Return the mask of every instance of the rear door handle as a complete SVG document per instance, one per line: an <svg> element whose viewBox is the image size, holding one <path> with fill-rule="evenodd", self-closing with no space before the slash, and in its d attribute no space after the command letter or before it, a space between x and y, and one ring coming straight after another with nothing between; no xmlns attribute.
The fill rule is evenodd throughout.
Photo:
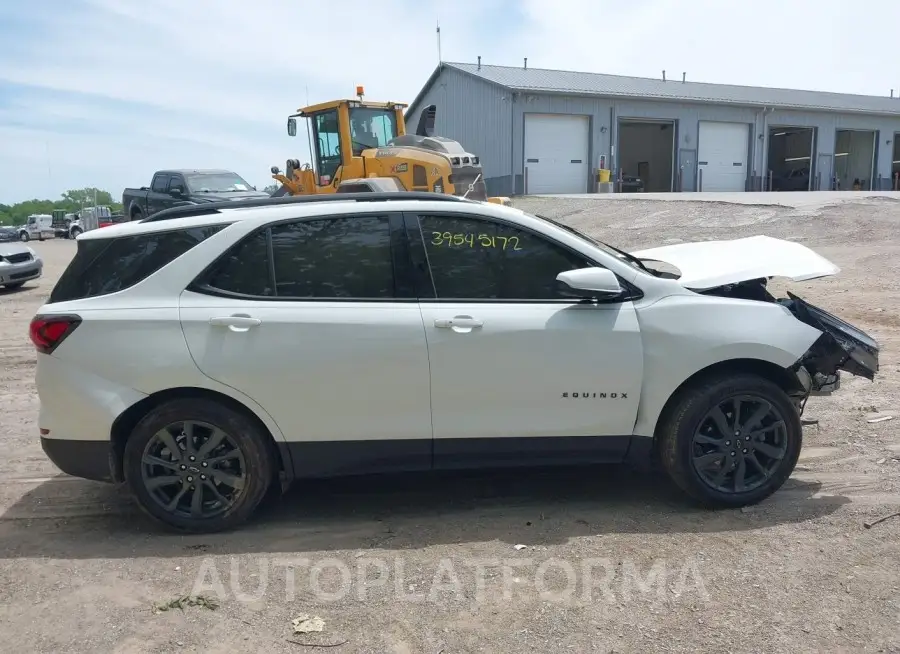
<svg viewBox="0 0 900 654"><path fill-rule="evenodd" d="M450 319L435 319L434 324L436 328L452 329L455 331L466 332L470 331L474 328L479 328L483 326L483 322L479 320L475 319L470 316L456 316Z"/></svg>
<svg viewBox="0 0 900 654"><path fill-rule="evenodd" d="M228 316L210 317L209 324L213 326L223 326L227 327L233 331L246 331L253 327L261 325L262 320L246 315L232 315Z"/></svg>

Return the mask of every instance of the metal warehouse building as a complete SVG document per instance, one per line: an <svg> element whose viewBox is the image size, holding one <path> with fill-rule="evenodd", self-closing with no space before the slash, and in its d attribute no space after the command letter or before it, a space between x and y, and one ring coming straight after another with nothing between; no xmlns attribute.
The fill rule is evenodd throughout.
<svg viewBox="0 0 900 654"><path fill-rule="evenodd" d="M434 133L457 140L470 152L480 156L490 194L593 193L598 168L611 169L617 190L653 192L678 191L812 190L892 190L900 172L900 98L698 83L677 79L651 79L527 68L484 65L442 62L407 110L407 124L414 127L426 106L438 109Z"/></svg>

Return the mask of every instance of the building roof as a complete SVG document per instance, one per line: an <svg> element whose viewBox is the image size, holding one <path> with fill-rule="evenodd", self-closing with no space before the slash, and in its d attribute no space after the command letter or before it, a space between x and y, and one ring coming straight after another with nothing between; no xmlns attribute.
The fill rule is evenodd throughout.
<svg viewBox="0 0 900 654"><path fill-rule="evenodd" d="M900 116L900 97L896 98L815 91L744 86L684 81L679 78L668 80L531 68L446 62L441 64L426 84L426 88L433 82L443 65L511 90L568 95L583 95L605 97L636 97L645 99L782 108L790 109L890 115ZM420 93L410 106L411 111L424 93Z"/></svg>

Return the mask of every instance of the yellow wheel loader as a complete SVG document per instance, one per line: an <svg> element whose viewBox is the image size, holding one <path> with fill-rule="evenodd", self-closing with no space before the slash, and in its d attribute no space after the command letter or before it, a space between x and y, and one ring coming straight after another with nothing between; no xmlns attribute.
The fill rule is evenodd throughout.
<svg viewBox="0 0 900 654"><path fill-rule="evenodd" d="M300 195L338 192L341 185L353 184L354 189L380 186L364 181L379 177L392 187L407 191L424 191L464 196L470 199L508 204L508 198L488 198L479 157L468 152L455 140L433 135L437 107L433 105L424 108L415 134L407 134L403 111L408 105L394 102L379 103L363 101L363 87L357 87L358 100L336 100L302 108L288 118L287 131L293 137L297 132L297 118L306 118L312 165L289 159L283 172L276 166L271 169L273 178L283 184L274 195Z"/></svg>

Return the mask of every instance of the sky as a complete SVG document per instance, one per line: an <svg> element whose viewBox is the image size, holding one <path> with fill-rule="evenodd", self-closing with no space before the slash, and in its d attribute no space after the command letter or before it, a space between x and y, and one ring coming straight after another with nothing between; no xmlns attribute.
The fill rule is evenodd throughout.
<svg viewBox="0 0 900 654"><path fill-rule="evenodd" d="M834 0L529 0L401 0L318 2L299 0L133 0L0 0L0 204L35 198L56 199L67 189L95 186L119 196L124 187L147 185L154 170L166 168L227 168L261 188L271 182L269 168L291 158L308 159L303 129L295 139L286 134L286 117L305 104L352 96L356 85L365 85L367 100L411 102L438 63L436 24L441 23L442 60L492 64L518 66L528 56L529 66L659 78L664 68L673 78L686 71L689 80L881 95L900 88L895 42L900 15L898 0L868 0L856 3Z"/></svg>

